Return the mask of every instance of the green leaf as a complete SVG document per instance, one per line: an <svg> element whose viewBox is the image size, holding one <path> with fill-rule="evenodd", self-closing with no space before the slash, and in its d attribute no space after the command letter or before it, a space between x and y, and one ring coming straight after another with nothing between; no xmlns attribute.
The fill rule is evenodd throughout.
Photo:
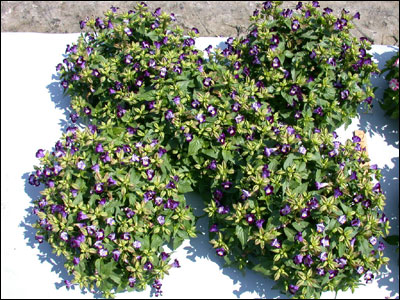
<svg viewBox="0 0 400 300"><path fill-rule="evenodd" d="M295 157L296 156L292 153L290 153L286 159L283 166L284 170L285 170L290 166L291 166Z"/></svg>
<svg viewBox="0 0 400 300"><path fill-rule="evenodd" d="M235 233L239 240L242 245L242 247L243 249L247 241L247 235L243 229L240 225L237 225L236 228Z"/></svg>
<svg viewBox="0 0 400 300"><path fill-rule="evenodd" d="M151 248L153 251L157 251L159 247L163 244L163 241L159 235L153 235L151 241Z"/></svg>
<svg viewBox="0 0 400 300"><path fill-rule="evenodd" d="M232 162L234 162L234 160L233 156L231 152L226 150L222 150L222 156L224 161L228 161L228 160Z"/></svg>
<svg viewBox="0 0 400 300"><path fill-rule="evenodd" d="M293 193L297 194L301 194L307 191L308 185L308 183L306 182L304 183L303 183L297 186L293 191Z"/></svg>
<svg viewBox="0 0 400 300"><path fill-rule="evenodd" d="M173 246L172 244L173 250L175 250L182 244L183 240L183 239L179 237L175 237L173 240Z"/></svg>
<svg viewBox="0 0 400 300"><path fill-rule="evenodd" d="M186 180L187 181L180 181L178 185L178 189L179 193L185 193L192 192L193 190L192 186L190 182Z"/></svg>
<svg viewBox="0 0 400 300"><path fill-rule="evenodd" d="M287 227L285 227L284 230L286 237L287 235L288 240L293 242L294 241L294 237L296 233L296 232L291 229Z"/></svg>
<svg viewBox="0 0 400 300"><path fill-rule="evenodd" d="M344 243L342 242L340 243L339 244L338 249L338 253L340 257L342 257L346 250L346 247Z"/></svg>
<svg viewBox="0 0 400 300"><path fill-rule="evenodd" d="M201 149L203 145L203 141L196 136L195 136L189 144L188 153L189 156L193 156L197 154L199 150L200 149Z"/></svg>
<svg viewBox="0 0 400 300"><path fill-rule="evenodd" d="M218 152L212 149L202 149L202 151L201 152L215 159L219 158L218 157Z"/></svg>

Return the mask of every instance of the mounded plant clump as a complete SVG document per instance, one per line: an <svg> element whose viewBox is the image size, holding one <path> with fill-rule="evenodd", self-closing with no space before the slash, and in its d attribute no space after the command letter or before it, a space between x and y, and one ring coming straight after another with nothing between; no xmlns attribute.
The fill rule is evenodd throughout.
<svg viewBox="0 0 400 300"><path fill-rule="evenodd" d="M382 71L381 70L382 74L387 71L389 72L385 76L386 81L388 82L388 86L384 92L383 99L380 103L381 108L385 111L386 115L388 115L394 119L399 118L399 52L386 62L385 67Z"/></svg>
<svg viewBox="0 0 400 300"><path fill-rule="evenodd" d="M333 130L351 119L360 103L370 103L373 95L368 76L377 69L366 52L371 45L365 39L359 42L348 35L352 17L345 10L340 19L333 18L329 9L319 12L317 2L307 5L297 4L297 12L279 9L279 3L264 2L261 10L255 11L249 36L239 40L228 39L226 50L206 48L207 56L194 48L198 31L195 27L185 37L182 30L172 25L176 17L159 11L149 12L144 3L138 4L133 11L121 14L113 7L100 18L80 22L82 28L89 27L91 31L82 34L77 44L67 47L67 57L57 66L65 92L71 97L71 122L81 119L91 124L84 130L71 126L51 153L40 149L36 154L41 164L30 177L30 184L47 186L33 209L39 218L37 240L47 240L58 254L67 257L66 267L74 276L73 283L92 289L96 286L108 297L123 290L142 289L151 284L161 294L161 280L171 266L180 267L177 260L171 262L166 246L176 249L184 239L195 236L195 218L183 194L195 190L202 195L210 221L210 241L219 256L224 257L228 265L253 269L273 278L281 291L302 298L319 297L322 291L354 289L362 276L367 283L388 259L383 256L384 244L378 239L388 233L389 223L382 211L385 198L379 184L380 170L371 165L356 136L342 145Z"/></svg>

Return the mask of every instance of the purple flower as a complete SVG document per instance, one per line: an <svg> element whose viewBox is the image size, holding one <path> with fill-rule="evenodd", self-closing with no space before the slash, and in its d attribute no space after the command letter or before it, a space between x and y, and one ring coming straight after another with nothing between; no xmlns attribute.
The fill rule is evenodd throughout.
<svg viewBox="0 0 400 300"><path fill-rule="evenodd" d="M217 165L216 160L212 160L208 166L207 168L211 170L215 170L217 167Z"/></svg>
<svg viewBox="0 0 400 300"><path fill-rule="evenodd" d="M292 22L291 27L293 31L297 31L299 29L300 25L299 21L296 19L295 18Z"/></svg>
<svg viewBox="0 0 400 300"><path fill-rule="evenodd" d="M116 249L112 251L112 258L117 262L118 262L121 252L117 249Z"/></svg>
<svg viewBox="0 0 400 300"><path fill-rule="evenodd" d="M226 143L225 142L225 137L226 137L224 133L221 133L217 140L222 144Z"/></svg>
<svg viewBox="0 0 400 300"><path fill-rule="evenodd" d="M373 273L369 270L365 273L364 278L366 283L371 283L374 277Z"/></svg>
<svg viewBox="0 0 400 300"><path fill-rule="evenodd" d="M146 170L146 173L148 181L151 181L153 178L155 174L155 171L151 169L147 169L149 170Z"/></svg>
<svg viewBox="0 0 400 300"><path fill-rule="evenodd" d="M178 260L176 258L172 264L172 267L176 268L180 268L181 267Z"/></svg>
<svg viewBox="0 0 400 300"><path fill-rule="evenodd" d="M250 192L246 191L248 190L242 189L241 199L244 200L245 200L251 196Z"/></svg>
<svg viewBox="0 0 400 300"><path fill-rule="evenodd" d="M168 120L170 120L174 118L174 114L173 114L172 110L169 109L165 114L165 118Z"/></svg>
<svg viewBox="0 0 400 300"><path fill-rule="evenodd" d="M210 116L214 117L217 113L217 110L214 106L210 105L207 107L207 110L210 115Z"/></svg>
<svg viewBox="0 0 400 300"><path fill-rule="evenodd" d="M84 213L81 211L79 211L77 215L77 221L80 222L80 221L88 219L88 216Z"/></svg>
<svg viewBox="0 0 400 300"><path fill-rule="evenodd" d="M330 246L330 242L329 238L325 237L321 239L320 242L321 246L325 247L329 247Z"/></svg>
<svg viewBox="0 0 400 300"><path fill-rule="evenodd" d="M328 257L328 253L326 252L321 252L319 256L319 258L322 262L327 261Z"/></svg>
<svg viewBox="0 0 400 300"><path fill-rule="evenodd" d="M281 216L285 216L289 214L291 211L291 209L289 205L287 204L281 209L280 210L280 214Z"/></svg>
<svg viewBox="0 0 400 300"><path fill-rule="evenodd" d="M360 274L360 275L364 273L364 267L362 266L358 266L356 269L357 273Z"/></svg>
<svg viewBox="0 0 400 300"><path fill-rule="evenodd" d="M383 242L379 242L378 245L378 249L379 251L383 251L385 248L385 246Z"/></svg>
<svg viewBox="0 0 400 300"><path fill-rule="evenodd" d="M81 170L84 170L86 166L84 162L85 161L79 161L77 164L77 168Z"/></svg>
<svg viewBox="0 0 400 300"><path fill-rule="evenodd" d="M317 190L319 190L329 185L327 184L329 183L323 183L315 182L315 183Z"/></svg>
<svg viewBox="0 0 400 300"><path fill-rule="evenodd" d="M303 255L299 254L297 255L295 255L293 259L293 262L297 265L302 263L303 261Z"/></svg>
<svg viewBox="0 0 400 300"><path fill-rule="evenodd" d="M334 197L337 198L343 195L343 191L342 193L339 188L335 188L334 191Z"/></svg>
<svg viewBox="0 0 400 300"><path fill-rule="evenodd" d="M161 215L157 217L157 220L160 225L164 225L165 221L165 217L162 215Z"/></svg>
<svg viewBox="0 0 400 300"><path fill-rule="evenodd" d="M300 213L300 217L303 219L304 219L310 216L310 210L307 206L307 208L303 208Z"/></svg>
<svg viewBox="0 0 400 300"><path fill-rule="evenodd" d="M226 181L221 183L222 187L226 190L231 189L229 188L233 185L232 184L230 181Z"/></svg>
<svg viewBox="0 0 400 300"><path fill-rule="evenodd" d="M185 134L185 139L187 142L191 142L193 139L193 135L190 133L185 133L184 136Z"/></svg>
<svg viewBox="0 0 400 300"><path fill-rule="evenodd" d="M236 123L238 124L244 121L244 117L245 116L238 114L235 118Z"/></svg>
<svg viewBox="0 0 400 300"><path fill-rule="evenodd" d="M225 256L226 254L226 250L223 248L217 248L216 250L216 254L219 256Z"/></svg>
<svg viewBox="0 0 400 300"><path fill-rule="evenodd" d="M306 267L310 267L313 263L313 262L312 258L310 254L308 254L303 258L303 262Z"/></svg>
<svg viewBox="0 0 400 300"><path fill-rule="evenodd" d="M275 148L271 148L265 147L264 150L264 154L268 157L275 152Z"/></svg>
<svg viewBox="0 0 400 300"><path fill-rule="evenodd" d="M295 240L299 242L303 242L304 240L303 235L302 237L302 232L297 232L297 234L295 236Z"/></svg>
<svg viewBox="0 0 400 300"><path fill-rule="evenodd" d="M281 242L277 239L275 238L270 244L271 246L277 248L281 248Z"/></svg>
<svg viewBox="0 0 400 300"><path fill-rule="evenodd" d="M369 239L369 241L371 245L375 245L377 242L377 238L373 236L372 235Z"/></svg>
<svg viewBox="0 0 400 300"><path fill-rule="evenodd" d="M322 223L318 223L316 226L317 231L318 233L322 233L325 229L325 225Z"/></svg>
<svg viewBox="0 0 400 300"><path fill-rule="evenodd" d="M327 60L327 63L333 66L336 66L336 62L335 58L331 57Z"/></svg>
<svg viewBox="0 0 400 300"><path fill-rule="evenodd" d="M273 186L269 185L268 185L265 187L264 188L265 193L267 196L272 194L274 190Z"/></svg>
<svg viewBox="0 0 400 300"><path fill-rule="evenodd" d="M346 215L342 215L338 217L337 220L342 226L345 222L346 223L347 220Z"/></svg>
<svg viewBox="0 0 400 300"><path fill-rule="evenodd" d="M274 57L274 59L272 61L272 67L275 69L279 68L281 64L279 59L278 57Z"/></svg>
<svg viewBox="0 0 400 300"><path fill-rule="evenodd" d="M42 243L44 239L44 236L42 235L36 235L35 238L39 243Z"/></svg>
<svg viewBox="0 0 400 300"><path fill-rule="evenodd" d="M141 242L137 240L133 242L133 247L137 249L139 249L141 246Z"/></svg>
<svg viewBox="0 0 400 300"><path fill-rule="evenodd" d="M94 189L94 191L98 194L102 193L104 190L104 186L103 188L104 184L102 183L96 183Z"/></svg>
<svg viewBox="0 0 400 300"><path fill-rule="evenodd" d="M289 292L292 294L296 294L299 288L297 285L294 285L290 284L288 288L289 288Z"/></svg>
<svg viewBox="0 0 400 300"><path fill-rule="evenodd" d="M255 220L255 215L253 214L247 214L246 216L246 220L248 224L253 224Z"/></svg>
<svg viewBox="0 0 400 300"><path fill-rule="evenodd" d="M218 225L214 224L210 227L209 232L218 232L219 231L217 226Z"/></svg>
<svg viewBox="0 0 400 300"><path fill-rule="evenodd" d="M356 227L360 227L361 223L359 219L357 218L353 219L351 222L351 226Z"/></svg>
<svg viewBox="0 0 400 300"><path fill-rule="evenodd" d="M203 84L205 87L209 87L211 84L212 79L209 77L208 77L203 80Z"/></svg>
<svg viewBox="0 0 400 300"><path fill-rule="evenodd" d="M255 223L258 228L261 229L265 221L264 219L260 219L255 222Z"/></svg>

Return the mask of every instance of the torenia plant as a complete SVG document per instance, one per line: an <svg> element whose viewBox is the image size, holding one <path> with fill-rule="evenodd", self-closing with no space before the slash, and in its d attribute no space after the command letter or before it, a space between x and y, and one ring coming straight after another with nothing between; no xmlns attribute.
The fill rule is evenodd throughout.
<svg viewBox="0 0 400 300"><path fill-rule="evenodd" d="M371 55L367 53L372 44L365 38L358 40L350 35L349 30L354 27L351 20L361 18L359 13L352 15L344 9L339 18L334 16L331 9L327 7L321 12L317 1L307 4L298 3L295 9L281 9L279 1L274 2L268 1L263 3L262 8L254 11L248 35L241 39L228 41L228 46L223 52L224 60L231 68L233 72L242 74L256 81L258 89L268 91L269 101L274 110L279 112L289 124L298 124L308 129L315 127L326 127L333 130L343 124L349 124L352 117L356 115L356 110L360 103L370 106L374 95L370 80L371 73L379 71L376 64L372 62Z"/></svg>
<svg viewBox="0 0 400 300"><path fill-rule="evenodd" d="M383 99L380 103L380 105L387 115L394 119L399 118L399 51L398 53L386 62L385 67L382 71L382 74L387 71L388 72L385 76L386 82L387 80L388 86L384 92Z"/></svg>
<svg viewBox="0 0 400 300"><path fill-rule="evenodd" d="M37 240L47 240L57 252L67 258L66 268L76 277L72 282L91 289L96 286L108 297L126 289L142 289L150 283L161 294L161 280L171 266L179 266L178 262L169 263L170 254L162 247L168 244L175 248L185 239L195 236L195 217L185 201L184 193L197 190L206 202L206 212L210 218L210 238L217 255L241 269L251 268L273 278L282 292L304 298L319 297L322 291L354 289L362 276L369 283L382 265L389 261L383 255L384 244L379 240L390 228L383 211L385 198L379 184L380 174L375 166L368 167L368 159L356 138L341 144L332 130L352 117L358 104L373 99L368 75L377 69L366 52L370 46L368 40L356 41L348 35L351 18L345 10L340 19L333 18L329 9L319 12L317 2L303 6L300 2L296 11L279 9L279 3L264 2L262 10L254 13L251 31L247 38L236 40L229 37L225 51L206 47L207 56L194 48L198 31L195 27L184 36L182 29L173 25L175 15L162 13L159 8L150 13L143 2L133 10L119 15L114 7L104 17L80 22L82 29L88 27L91 31L83 33L76 44L67 47L67 57L57 67L62 87L71 98L71 122L83 119L90 124L83 130L71 126L52 152L37 151L41 164L30 177L30 184L46 186L33 212L39 216Z"/></svg>

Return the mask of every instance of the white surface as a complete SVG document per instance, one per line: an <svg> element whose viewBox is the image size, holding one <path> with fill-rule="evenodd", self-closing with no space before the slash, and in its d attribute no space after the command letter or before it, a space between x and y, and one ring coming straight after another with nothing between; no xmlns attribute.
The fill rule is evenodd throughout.
<svg viewBox="0 0 400 300"><path fill-rule="evenodd" d="M32 200L39 196L38 188L32 187L27 183L27 178L33 170L33 165L38 164L35 154L38 148L51 150L67 125L68 115L65 111L69 104L62 96L62 89L54 78L56 65L62 61L66 45L76 41L77 34L1 33L1 294L1 298L34 298L38 299L83 298L94 298L91 293L83 294L78 287L68 291L63 283L63 279L71 279L63 267L64 260L54 255L46 242L40 245L34 241L34 230L28 225L37 217L31 216ZM286 298L277 291L271 289L273 281L265 278L257 273L248 271L244 277L237 269L222 269L223 261L217 257L208 240L206 219L202 219L197 226L206 234L185 242L173 256L180 260L181 268L171 270L170 275L163 280L164 298ZM398 234L398 213L399 193L398 189L399 161L398 124L384 116L375 99L375 105L372 113L366 114L362 112L347 130L337 130L341 138L351 138L353 129L362 129L367 132L367 141L372 162L378 164L384 176L382 186L387 196L387 205L385 211L392 224L392 234ZM385 253L391 260L388 267L382 270L382 274L372 283L357 289L354 294L347 292L338 294L338 298L369 299L399 296L399 277L398 254L393 246L387 246ZM391 57L397 48L382 46L374 46L372 51L381 69L385 60ZM196 44L201 51L210 44L221 46L227 38L199 38ZM133 292L117 294L117 298L147 298L153 296L148 288L142 293ZM198 214L202 213L201 199L195 195L189 195L189 203L195 206ZM383 79L374 79L374 86L382 85ZM322 298L334 298L334 293L324 293ZM382 95L383 90L379 89L377 94Z"/></svg>

